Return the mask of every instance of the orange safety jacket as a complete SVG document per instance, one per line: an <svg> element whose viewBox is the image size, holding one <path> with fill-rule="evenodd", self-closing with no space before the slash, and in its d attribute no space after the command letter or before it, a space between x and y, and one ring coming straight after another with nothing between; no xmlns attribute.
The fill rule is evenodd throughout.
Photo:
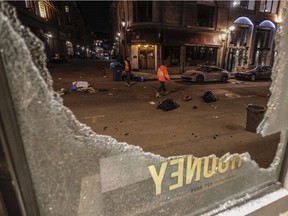
<svg viewBox="0 0 288 216"><path fill-rule="evenodd" d="M168 72L167 67L163 65L162 65L158 68L157 73L157 77L159 81L165 82L166 80L170 80L170 78Z"/></svg>

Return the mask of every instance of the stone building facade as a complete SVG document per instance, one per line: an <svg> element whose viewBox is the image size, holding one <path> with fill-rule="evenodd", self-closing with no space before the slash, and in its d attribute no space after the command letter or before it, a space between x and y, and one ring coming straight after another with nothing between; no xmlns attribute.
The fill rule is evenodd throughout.
<svg viewBox="0 0 288 216"><path fill-rule="evenodd" d="M40 0L38 1L26 0L24 1L14 1L8 2L16 7L18 17L24 27L28 27L36 36L42 40L45 45L45 50L48 60L54 53L64 54L70 57L83 57L87 55L91 46L90 32L85 25L80 12L77 6L76 2L70 1L71 2Z"/></svg>
<svg viewBox="0 0 288 216"><path fill-rule="evenodd" d="M137 70L140 69L156 70L161 61L165 59L170 70L176 72L180 73L190 68L201 65L215 65L223 67L231 71L236 70L239 66L264 65L272 65L274 57L274 37L279 19L278 9L280 1L276 0L272 1L263 0L259 1L246 1L238 0L236 1L150 1L145 2L131 1L124 1L114 2L114 6L116 17L115 35L120 32L120 40L115 42L120 45L120 52L122 56L127 55L132 59L132 67Z"/></svg>

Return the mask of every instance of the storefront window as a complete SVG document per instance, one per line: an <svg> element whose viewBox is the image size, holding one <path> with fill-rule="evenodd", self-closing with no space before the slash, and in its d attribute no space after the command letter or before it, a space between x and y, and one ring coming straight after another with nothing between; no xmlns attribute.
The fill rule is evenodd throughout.
<svg viewBox="0 0 288 216"><path fill-rule="evenodd" d="M216 64L217 54L217 48L213 47L207 47L193 46L189 47L191 46L187 47L186 48L186 66L190 66L207 65L214 65Z"/></svg>
<svg viewBox="0 0 288 216"><path fill-rule="evenodd" d="M180 66L180 46L163 46L163 51L162 49L163 55L163 60L167 60L166 61L167 66Z"/></svg>
<svg viewBox="0 0 288 216"><path fill-rule="evenodd" d="M65 107L62 98L53 89L52 79L46 67L43 43L26 28L21 28L14 11L8 3L0 2L0 83L0 99L6 103L0 103L1 122L0 127L0 143L9 149L11 142L10 138L16 136L15 131L19 131L17 139L25 154L26 167L30 172L33 184L33 190L27 192L25 186L18 192L24 194L35 193L37 202L32 200L32 204L39 207L39 213L35 210L34 214L25 214L50 216L59 215L93 216L104 215L114 216L125 215L214 215L240 203L247 202L257 196L275 188L280 187L278 182L284 156L287 143L287 106L288 97L284 90L287 86L288 74L285 67L287 40L287 29L283 28L279 36L279 43L276 47L280 58L276 60L272 78L271 95L265 116L258 128L258 132L265 136L281 132L277 153L269 168L260 168L247 152L241 153L231 153L225 152L220 158L214 154L198 157L191 155L174 156L167 158L144 151L140 147L117 141L112 137L95 133L88 127L78 121L72 111ZM171 58L171 62L175 63L180 54L180 47L163 47L163 58ZM211 59L214 55L215 48L196 47L196 56L200 59L206 58ZM230 144L233 132L220 142ZM211 113L220 109L208 105L205 109L209 109ZM175 125L171 125L171 131L179 124L176 118ZM163 116L163 122L170 113L165 112ZM7 118L7 113L14 114L12 119ZM13 105L7 103L6 97L12 100ZM201 111L191 107L191 112ZM210 123L211 117L202 121ZM11 122L16 123L16 127L11 128ZM217 117L217 121L228 121ZM244 149L247 143L240 143ZM259 143L261 153L263 143ZM217 147L211 143L212 149ZM27 204L27 212L31 208ZM235 114L231 111L231 117ZM205 127L202 133L206 133ZM18 180L17 176L12 180Z"/></svg>
<svg viewBox="0 0 288 216"><path fill-rule="evenodd" d="M233 31L231 31L230 42L230 44L233 44L235 46L246 46L247 44L248 37L249 33L249 27L245 27L237 26L235 30Z"/></svg>

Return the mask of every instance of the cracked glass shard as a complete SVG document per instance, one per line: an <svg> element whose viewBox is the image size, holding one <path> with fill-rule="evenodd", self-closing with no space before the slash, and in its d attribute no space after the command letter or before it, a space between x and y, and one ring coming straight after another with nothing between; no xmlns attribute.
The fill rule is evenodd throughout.
<svg viewBox="0 0 288 216"><path fill-rule="evenodd" d="M148 152L144 152L140 147L117 141L111 137L94 133L91 129L77 120L72 112L64 106L61 98L52 90L52 80L46 67L43 43L26 28L22 28L16 14L15 9L6 2L0 1L0 39L1 55L15 106L15 110L17 117L41 215L147 215L195 215L215 209L214 213L224 210L242 201L248 200L256 191L277 181L287 141L287 100L283 100L287 95L283 90L286 85L287 79L285 71L285 54L287 47L287 15L278 33L277 43L278 57L274 67L275 72L271 89L272 95L268 105L268 111L258 131L265 135L281 131L281 139L275 159L268 169L259 168L258 164L250 158L249 153L237 154L226 154L219 159L215 155L199 158L189 155L165 158Z"/></svg>

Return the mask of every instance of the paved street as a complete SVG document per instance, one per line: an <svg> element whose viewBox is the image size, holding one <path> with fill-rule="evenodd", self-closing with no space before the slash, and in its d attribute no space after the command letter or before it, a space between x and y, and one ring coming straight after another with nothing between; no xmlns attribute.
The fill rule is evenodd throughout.
<svg viewBox="0 0 288 216"><path fill-rule="evenodd" d="M140 146L145 150L165 157L178 155L191 154L198 157L214 154L220 157L226 153L238 153L249 152L253 160L259 163L261 167L268 167L274 158L279 140L279 134L263 138L259 135L246 131L246 105L251 104L266 106L269 96L269 87L272 82L239 82L231 78L227 84L217 83L198 84L185 82L175 78L167 83L169 94L160 98L154 98L159 86L158 82L153 80L142 82L133 81L131 87L126 87L124 81L113 81L108 62L87 59L85 60L70 60L68 64L50 64L49 69L54 81L54 89L57 91L63 88L69 89L74 81L88 81L97 92L93 94L78 92L63 95L64 104L71 109L79 121L89 126L97 133L111 136L119 141ZM167 112L157 109L157 104L167 98L171 98L180 105L177 109ZM212 103L204 103L201 97L207 90L211 90L220 99ZM183 96L191 96L192 100L184 101ZM141 71L137 74L148 74L146 72Z"/></svg>

